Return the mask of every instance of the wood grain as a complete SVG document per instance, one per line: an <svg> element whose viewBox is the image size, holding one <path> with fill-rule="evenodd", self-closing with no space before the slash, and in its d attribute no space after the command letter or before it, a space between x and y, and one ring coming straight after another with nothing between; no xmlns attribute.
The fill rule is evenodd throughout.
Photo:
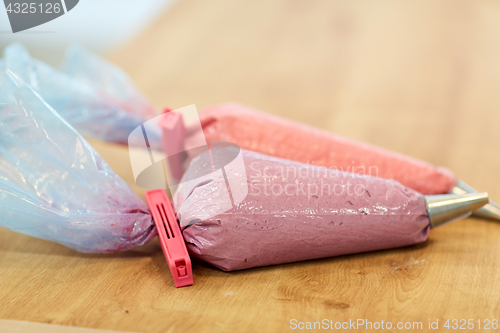
<svg viewBox="0 0 500 333"><path fill-rule="evenodd" d="M198 1L180 1L141 35L109 56L110 60L123 68L157 107L180 107L194 103L199 107L234 100L266 111L417 157L450 168L462 179L499 201L500 139L500 3L483 1L291 1ZM342 322L361 318L376 322L423 322L425 329L429 320L464 319L500 319L500 241L500 223L469 218L432 231L426 243L406 248L227 273L198 262L194 263L195 286L176 290L157 242L135 250L111 255L88 255L75 252L60 245L3 230L0 234L0 318L104 329L145 332L188 331L219 332L289 331L290 320L315 321L326 319ZM118 174L133 184L126 148L91 140L93 144Z"/></svg>
<svg viewBox="0 0 500 333"><path fill-rule="evenodd" d="M117 331L104 330L88 328L74 327L67 326L36 323L24 321L10 320L6 320L0 319L0 328L2 329L2 333L19 333L26 332L49 333L112 333Z"/></svg>

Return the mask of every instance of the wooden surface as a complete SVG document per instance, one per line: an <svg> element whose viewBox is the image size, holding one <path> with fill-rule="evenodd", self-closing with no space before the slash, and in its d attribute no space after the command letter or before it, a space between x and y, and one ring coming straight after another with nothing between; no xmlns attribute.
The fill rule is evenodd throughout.
<svg viewBox="0 0 500 333"><path fill-rule="evenodd" d="M90 328L76 327L66 326L51 324L38 323L25 321L12 320L8 320L0 319L0 327L2 333L21 333L26 332L49 333L115 333L119 331L103 330Z"/></svg>
<svg viewBox="0 0 500 333"><path fill-rule="evenodd" d="M123 68L157 107L169 106L173 109L195 103L198 107L233 100L279 115L408 154L451 168L462 179L500 201L498 171L500 167L500 3L478 1L199 1L179 2L141 35L108 57ZM227 273L198 262L193 266L195 286L176 290L157 241L136 250L110 255L81 254L59 245L4 230L0 231L0 318L104 329L145 332L187 331L228 332L288 331L291 319L305 322L326 319L342 322L362 318L374 322L422 322L426 329L429 320L439 320L441 327L446 319L500 319L500 224L471 218L432 231L426 243L406 248ZM131 183L132 179L126 148L91 141L116 172Z"/></svg>

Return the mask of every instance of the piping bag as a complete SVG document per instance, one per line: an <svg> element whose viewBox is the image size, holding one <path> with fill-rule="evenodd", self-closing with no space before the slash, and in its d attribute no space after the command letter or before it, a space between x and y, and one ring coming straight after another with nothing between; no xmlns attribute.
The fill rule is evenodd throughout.
<svg viewBox="0 0 500 333"><path fill-rule="evenodd" d="M74 128L73 128L28 85L10 71L0 73L0 215L0 226L18 232L43 239L57 242L81 252L113 252L126 250L146 244L156 236L156 230L147 206L130 188L121 178L116 175L99 155Z"/></svg>
<svg viewBox="0 0 500 333"><path fill-rule="evenodd" d="M132 130L157 114L155 110L135 88L132 82L123 71L76 44L68 48L61 68L57 69L31 57L26 49L20 44L12 44L4 49L3 58L0 62L0 70L8 70L26 83L34 90L69 123L77 130L84 135L116 143L136 146L137 143L129 141L128 137ZM150 134L152 148L161 149L161 133L159 129L151 129Z"/></svg>
<svg viewBox="0 0 500 333"><path fill-rule="evenodd" d="M442 167L437 167L420 160L368 144L345 138L341 136L309 126L268 114L234 103L205 108L200 115L202 131L197 127L195 131L186 128L185 145L189 146L203 134L207 142L232 142L244 149L250 150L273 156L343 171L364 174L369 174L388 179L393 179L410 188L427 195L452 193L456 194L477 193L474 189L462 181L457 179L451 171ZM489 219L500 220L500 206L491 202L474 212L475 216ZM169 135L169 129L164 129L165 136ZM172 169L180 168L173 164Z"/></svg>
<svg viewBox="0 0 500 333"><path fill-rule="evenodd" d="M194 157L179 184L173 198L174 207L190 254L223 270L228 271L393 248L416 244L426 240L430 229L469 215L476 209L488 203L487 193L459 195L451 194L425 196L392 180L337 171L239 149L236 145L225 143L210 143L211 149Z"/></svg>

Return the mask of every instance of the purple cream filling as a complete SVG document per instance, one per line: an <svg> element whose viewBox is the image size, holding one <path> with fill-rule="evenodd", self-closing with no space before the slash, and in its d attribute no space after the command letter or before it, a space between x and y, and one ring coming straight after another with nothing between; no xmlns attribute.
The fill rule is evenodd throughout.
<svg viewBox="0 0 500 333"><path fill-rule="evenodd" d="M228 205L228 190L236 185L227 186L221 174L211 174L180 184L174 196L174 203L190 254L223 270L228 271L357 253L412 245L427 240L429 222L423 195L392 180L347 173L309 165L242 150L242 154L246 176L238 185L248 187L248 194L241 202ZM185 177L201 168L207 159L194 158L187 171ZM214 212L221 211L222 206L225 211L214 216Z"/></svg>

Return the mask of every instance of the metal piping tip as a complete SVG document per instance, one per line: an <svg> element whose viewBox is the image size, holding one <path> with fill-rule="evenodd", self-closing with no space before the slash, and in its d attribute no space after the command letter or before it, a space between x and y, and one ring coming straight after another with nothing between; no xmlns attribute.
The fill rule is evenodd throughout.
<svg viewBox="0 0 500 333"><path fill-rule="evenodd" d="M499 205L491 201L486 205L473 212L473 216L485 219L500 221L500 205ZM451 191L451 193L455 194L478 193L478 191L462 181L459 180Z"/></svg>
<svg viewBox="0 0 500 333"><path fill-rule="evenodd" d="M430 223L430 227L435 228L447 223L470 216L472 212L489 203L488 194L484 192L485 193L478 193L458 195L456 194L434 195L424 196Z"/></svg>

